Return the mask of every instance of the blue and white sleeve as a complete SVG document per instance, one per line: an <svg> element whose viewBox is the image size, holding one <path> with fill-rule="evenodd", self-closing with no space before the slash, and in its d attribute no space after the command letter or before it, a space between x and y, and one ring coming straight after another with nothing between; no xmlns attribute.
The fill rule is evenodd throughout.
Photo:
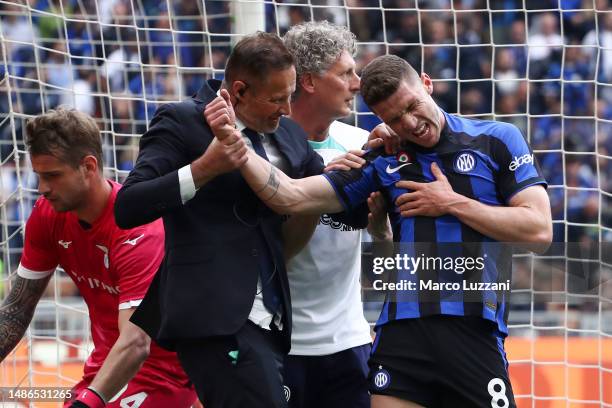
<svg viewBox="0 0 612 408"><path fill-rule="evenodd" d="M324 174L333 187L339 199L345 210L350 210L355 208L366 201L371 193L377 191L380 187L375 167L371 164L369 164L359 169L352 169L348 171L334 171Z"/></svg>
<svg viewBox="0 0 612 408"><path fill-rule="evenodd" d="M542 172L530 147L518 129L512 125L506 125L502 128L503 132L501 139L504 143L494 155L499 166L497 174L498 189L502 197L507 203L513 195L526 188L535 185L542 185L546 187L547 183L542 174Z"/></svg>

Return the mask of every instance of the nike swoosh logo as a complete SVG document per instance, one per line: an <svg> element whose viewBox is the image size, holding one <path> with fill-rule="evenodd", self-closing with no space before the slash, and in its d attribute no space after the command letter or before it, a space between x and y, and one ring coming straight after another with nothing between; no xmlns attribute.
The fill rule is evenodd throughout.
<svg viewBox="0 0 612 408"><path fill-rule="evenodd" d="M392 174L396 172L403 167L404 167L413 163L405 163L393 168L390 167L390 165L387 166L386 171L388 174Z"/></svg>

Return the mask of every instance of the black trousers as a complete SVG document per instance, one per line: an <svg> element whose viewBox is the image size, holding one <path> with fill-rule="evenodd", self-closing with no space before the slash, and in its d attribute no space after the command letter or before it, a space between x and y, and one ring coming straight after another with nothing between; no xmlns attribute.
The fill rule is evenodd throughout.
<svg viewBox="0 0 612 408"><path fill-rule="evenodd" d="M287 404L285 398L281 371L285 355L282 351L280 333L263 329L248 321L235 335L180 342L176 348L180 362L196 389L198 396L206 408L286 408Z"/></svg>
<svg viewBox="0 0 612 408"><path fill-rule="evenodd" d="M340 408L344 407L357 408L370 408L370 396L368 390L368 361L371 349L370 343L341 351L334 354L315 356L290 355L286 357L283 369L289 408Z"/></svg>

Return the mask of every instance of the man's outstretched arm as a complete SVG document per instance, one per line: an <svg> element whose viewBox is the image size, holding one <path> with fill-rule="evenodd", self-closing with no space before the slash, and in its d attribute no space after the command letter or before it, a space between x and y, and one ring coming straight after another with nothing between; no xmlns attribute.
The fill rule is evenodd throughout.
<svg viewBox="0 0 612 408"><path fill-rule="evenodd" d="M316 214L340 212L344 210L330 182L322 175L314 176L301 179L292 179L270 163L249 149L246 162L241 168L241 173L249 185L261 200L274 211L281 214ZM240 137L238 133L232 137Z"/></svg>
<svg viewBox="0 0 612 408"><path fill-rule="evenodd" d="M10 292L7 297L0 306L0 363L9 354L20 341L32 319L36 307L52 275L52 273L40 279L27 279L17 275Z"/></svg>

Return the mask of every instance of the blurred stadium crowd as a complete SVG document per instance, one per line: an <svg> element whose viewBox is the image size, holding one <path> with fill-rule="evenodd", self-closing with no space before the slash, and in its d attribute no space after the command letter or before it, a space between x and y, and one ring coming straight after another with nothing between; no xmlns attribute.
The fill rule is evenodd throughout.
<svg viewBox="0 0 612 408"><path fill-rule="evenodd" d="M612 41L612 14L609 0L383 0L278 0L265 4L266 30L283 33L292 25L309 19L325 19L349 26L359 41L357 60L359 68L380 54L391 53L401 56L434 79L434 97L447 112L513 122L528 137L547 178L554 220L563 221L555 224L555 242L589 242L612 239ZM230 2L222 0L96 0L33 0L19 4L0 3L0 26L4 45L0 49L0 79L8 69L13 77L0 83L0 154L3 161L11 157L14 143L7 112L32 115L64 103L95 116L105 136L107 167L129 171L137 151L137 141L159 104L194 94L208 76L220 75L230 48L233 19ZM352 122L369 130L378 123L358 97ZM14 191L15 175L3 172L4 197ZM17 144L21 138L23 116L15 116Z"/></svg>

